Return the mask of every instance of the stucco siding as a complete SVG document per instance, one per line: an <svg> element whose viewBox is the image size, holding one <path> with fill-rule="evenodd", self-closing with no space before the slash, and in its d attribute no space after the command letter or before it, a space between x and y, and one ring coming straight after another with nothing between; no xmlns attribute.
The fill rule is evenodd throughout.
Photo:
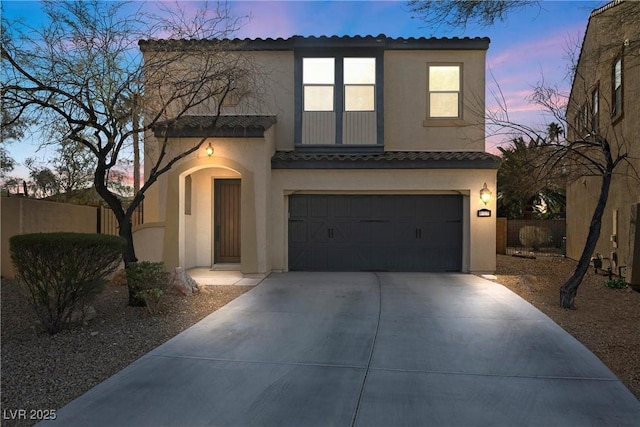
<svg viewBox="0 0 640 427"><path fill-rule="evenodd" d="M634 239L633 211L640 200L640 186L636 172L640 169L640 120L640 56L636 54L640 41L640 28L637 24L637 17L640 12L640 4L635 2L625 2L610 5L594 12L589 21L578 63L567 110L568 136L571 140L589 139L596 135L609 141L614 158L621 153L627 158L618 165L614 172L606 208L603 215L601 232L595 251L604 257L616 261L611 265L614 273L624 275L631 284L640 286L640 271L634 271L634 265L640 265L640 253ZM569 184L567 190L567 256L577 260L581 255L600 188L601 177L583 176ZM622 112L615 112L614 105L613 74L614 64L621 59L622 103ZM594 94L597 94L597 114L594 114ZM609 261L605 261L604 267L609 267ZM594 115L597 119L595 127L593 120Z"/></svg>
<svg viewBox="0 0 640 427"><path fill-rule="evenodd" d="M485 51L409 51L393 51L385 53L385 80L384 84L385 108L384 114L385 132L385 149L391 151L398 150L485 151L484 141ZM463 85L462 89L463 109L462 120L451 120L449 126L443 126L441 121L435 125L426 123L428 90L427 85L427 68L429 63L462 63L463 75Z"/></svg>

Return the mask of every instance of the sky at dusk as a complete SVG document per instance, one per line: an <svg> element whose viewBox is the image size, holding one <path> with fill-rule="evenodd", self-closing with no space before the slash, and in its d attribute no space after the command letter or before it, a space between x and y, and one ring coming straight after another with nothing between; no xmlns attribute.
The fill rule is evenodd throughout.
<svg viewBox="0 0 640 427"><path fill-rule="evenodd" d="M571 83L567 77L567 49L581 43L591 10L608 3L604 1L548 1L511 13L506 22L499 22L488 28L469 26L466 30L428 27L410 12L405 1L228 1L233 16L249 16L235 36L241 38L287 38L294 35L311 36L374 35L383 34L389 37L489 37L491 42L487 55L487 108L492 106L490 90L495 89L494 77L505 97L512 120L543 128L549 122L538 109L526 101L534 85L542 79L568 93ZM26 17L32 25L40 20L38 1L24 1L2 0L2 13L7 17ZM29 141L13 142L8 148L12 156L20 163L28 156L47 157L44 150L37 152L37 137ZM498 140L494 138L487 141L487 150L492 151ZM9 175L24 176L24 168L17 168ZM145 7L150 8L157 7L151 0ZM181 2L189 7L195 3Z"/></svg>

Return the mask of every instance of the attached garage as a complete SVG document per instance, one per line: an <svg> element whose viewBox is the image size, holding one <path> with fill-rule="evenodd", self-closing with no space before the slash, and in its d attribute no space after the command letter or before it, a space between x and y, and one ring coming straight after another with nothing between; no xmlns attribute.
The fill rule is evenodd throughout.
<svg viewBox="0 0 640 427"><path fill-rule="evenodd" d="M288 246L289 270L316 271L422 271L431 272L462 271L463 223L463 207L462 196L454 195L290 195L289 200L289 219Z"/></svg>

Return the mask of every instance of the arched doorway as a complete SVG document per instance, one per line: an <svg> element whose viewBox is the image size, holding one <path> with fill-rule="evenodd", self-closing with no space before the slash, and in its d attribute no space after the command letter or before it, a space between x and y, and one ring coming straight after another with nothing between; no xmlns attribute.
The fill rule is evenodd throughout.
<svg viewBox="0 0 640 427"><path fill-rule="evenodd" d="M217 263L240 263L241 220L240 216L241 174L235 170L221 166L211 166L207 167L193 167L179 174L180 185L179 230L179 264L186 268L201 267L210 267Z"/></svg>

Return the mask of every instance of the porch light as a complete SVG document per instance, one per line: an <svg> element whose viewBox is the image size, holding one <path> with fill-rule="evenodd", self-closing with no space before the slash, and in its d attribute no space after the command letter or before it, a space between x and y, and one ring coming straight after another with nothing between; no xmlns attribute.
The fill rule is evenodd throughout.
<svg viewBox="0 0 640 427"><path fill-rule="evenodd" d="M484 183L483 187L480 191L480 198L485 205L486 205L490 202L492 193L491 192L487 187L487 183Z"/></svg>
<svg viewBox="0 0 640 427"><path fill-rule="evenodd" d="M208 145L205 150L207 156L211 157L214 153L214 149L211 144L211 142L210 141ZM486 184L485 185L486 187Z"/></svg>

